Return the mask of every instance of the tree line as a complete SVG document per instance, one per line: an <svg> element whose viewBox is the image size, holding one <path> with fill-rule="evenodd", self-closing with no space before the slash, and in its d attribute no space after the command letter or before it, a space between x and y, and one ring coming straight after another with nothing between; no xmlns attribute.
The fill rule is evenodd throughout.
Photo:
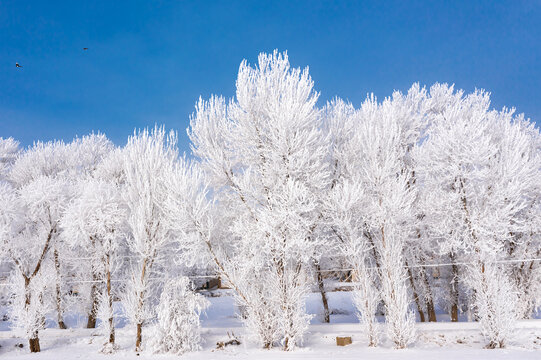
<svg viewBox="0 0 541 360"><path fill-rule="evenodd" d="M54 313L62 329L66 310L74 306L88 314L87 327L94 327L99 319L107 340L103 351L115 351L114 306L117 300L136 329L135 348L180 353L199 349L199 315L209 303L193 289L186 269L208 267L231 286L249 337L264 349L279 346L288 351L300 345L311 318L305 311L306 296L316 287L321 294L327 323L330 319L323 275L327 269L347 269L353 285L353 301L370 346L376 346L384 331L398 349L407 347L415 338L416 312L421 321L437 321L436 307L448 312L453 322L462 314L479 322L489 348L504 347L512 337L517 319L531 318L541 303L540 237L541 137L534 123L511 109L491 110L489 94L480 90L467 94L446 84L436 84L427 89L415 83L405 94L398 91L381 101L370 95L358 108L338 98L320 106L309 71L291 67L286 53L260 54L256 66L240 63L234 99L215 96L197 102L188 130L193 158L178 153L177 134L160 127L135 131L124 146L116 146L102 134L91 134L68 143L53 141L22 148L13 138L0 139L0 254L10 270L8 285L0 289L11 306L13 322L25 332L31 351L40 351L39 331L44 328L46 315ZM142 337L145 324L156 324L148 336ZM378 323L376 314L384 313L385 325Z"/></svg>

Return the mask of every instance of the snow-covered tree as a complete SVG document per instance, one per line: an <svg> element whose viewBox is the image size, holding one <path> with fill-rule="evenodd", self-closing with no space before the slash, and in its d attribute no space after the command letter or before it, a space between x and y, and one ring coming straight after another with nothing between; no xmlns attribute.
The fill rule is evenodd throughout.
<svg viewBox="0 0 541 360"><path fill-rule="evenodd" d="M523 224L521 231L516 231L512 234L513 240L508 243L507 250L510 262L507 268L511 270L512 281L516 284L518 300L517 305L517 317L526 319L531 318L541 303L541 265L539 261L533 260L541 258L541 219L539 215L541 211L541 181L534 181L528 190L527 205L520 215L520 219ZM523 133L530 137L529 150L521 148L528 157L533 158L541 154L541 136L538 129L532 121L517 121L515 125L522 128Z"/></svg>
<svg viewBox="0 0 541 360"><path fill-rule="evenodd" d="M3 228L2 232L4 245L7 250L9 259L15 264L15 273L13 277L16 284L21 285L14 288L15 293L14 316L18 325L24 328L25 333L28 337L31 352L40 352L39 337L38 331L44 326L44 316L50 309L47 300L43 298L46 290L55 279L54 263L52 251L56 236L62 209L58 204L64 204L69 193L69 187L63 180L46 177L41 177L17 189L12 188L7 185L2 186L1 191Z"/></svg>
<svg viewBox="0 0 541 360"><path fill-rule="evenodd" d="M210 303L201 295L194 292L190 280L186 277L182 276L167 282L161 294L159 303L157 307L157 323L153 332L149 335L150 341L149 348L158 353L171 353L179 355L191 351L196 351L200 349L200 323L199 316Z"/></svg>
<svg viewBox="0 0 541 360"><path fill-rule="evenodd" d="M42 177L55 177L66 173L68 166L67 151L67 147L65 143L61 141L41 142L38 141L28 148L23 151L18 157L14 163L9 173L9 180L19 186L27 184Z"/></svg>
<svg viewBox="0 0 541 360"><path fill-rule="evenodd" d="M118 255L125 232L124 225L126 218L126 212L119 188L113 183L95 179L87 179L79 184L78 194L66 210L62 219L63 236L70 239L70 246L79 248L79 253L90 259L91 276L84 280L92 279L91 295L93 299L91 313L94 322L98 315L107 316L100 319L103 325L108 342L106 347L113 349L115 341L115 332L113 318L113 300L114 292L111 276L119 266L120 261Z"/></svg>
<svg viewBox="0 0 541 360"><path fill-rule="evenodd" d="M425 208L434 236L438 237L442 255L450 253L469 264L464 275L464 280L471 290L474 307L488 342L488 347L503 347L512 335L514 321L516 317L516 288L511 280L509 266L498 262L507 258L509 246L519 241L514 233L528 234L528 223L524 221L524 214L528 209L539 183L539 152L532 151L531 137L524 129L524 120L521 116L515 117L512 111L505 109L501 111L489 110L490 102L488 94L478 91L464 97L462 92L453 93L452 89L444 85L436 85L431 91L434 101L439 102L441 109L436 114L426 140L419 149L419 176L427 194Z"/></svg>
<svg viewBox="0 0 541 360"><path fill-rule="evenodd" d="M336 232L339 236L342 248L358 278L358 292L365 301L356 301L362 306L359 310L363 320L370 330L369 337L372 345L376 342L374 314L367 313L375 309L377 296L372 289L374 280L380 284L388 335L398 348L403 348L414 339L414 318L409 309L408 276L405 266L404 252L407 243L413 236L417 221L414 206L417 189L412 185L413 181L410 152L419 140L426 123L425 111L426 91L416 84L405 94L397 92L379 104L374 97L368 98L357 111L339 100L328 105L326 115L332 144L331 165L335 173L337 198L335 202ZM377 280L365 270L366 266L377 267Z"/></svg>
<svg viewBox="0 0 541 360"><path fill-rule="evenodd" d="M362 216L363 192L358 182L354 182L350 180L337 185L333 190L329 206L332 210L332 226L333 232L338 238L338 248L345 258L348 268L352 269L352 280L354 284L353 300L360 320L366 331L369 346L377 346L379 339L379 328L376 315L378 305L381 300L381 294L378 288L376 266L372 256L373 247L366 238L366 227Z"/></svg>
<svg viewBox="0 0 541 360"><path fill-rule="evenodd" d="M0 180L5 180L7 176L10 167L14 162L16 157L20 150L18 142L12 138L4 138L0 137Z"/></svg>
<svg viewBox="0 0 541 360"><path fill-rule="evenodd" d="M104 134L100 133L95 134L91 133L80 138L76 138L66 146L68 146L67 153L68 151L67 165L71 176L84 178L95 177L95 173L102 162L115 148L111 141Z"/></svg>
<svg viewBox="0 0 541 360"><path fill-rule="evenodd" d="M91 186L97 183L92 179L101 179L100 175L96 174L104 159L113 151L114 147L104 134L90 134L81 138L77 138L67 145L66 168L65 176L71 180L76 190L74 194L75 197L79 196L84 190L85 184ZM78 290L81 295L78 300L78 304L80 309L88 312L87 328L94 328L96 324L96 314L99 303L99 279L102 275L101 261L97 261L82 262L77 261L69 263L70 271L88 282L79 283ZM86 258L101 254L100 244L87 239L87 246L83 246L80 237L78 241L74 241L73 233L69 235L61 237L65 244L64 252L68 250L76 257L81 257ZM92 249L92 244L96 244L97 249ZM91 279L92 283L87 281ZM107 181L110 179L102 179Z"/></svg>
<svg viewBox="0 0 541 360"><path fill-rule="evenodd" d="M326 129L330 143L329 165L332 173L332 180L330 194L326 204L330 240L327 246L335 244L338 251L345 259L345 268L352 269L352 279L355 284L353 299L358 312L359 319L365 328L370 346L377 346L379 339L379 328L376 317L377 307L381 299L381 295L378 289L377 276L373 254L374 247L369 241L366 235L366 227L363 217L363 204L365 196L354 164L357 154L352 143L358 121L358 113L353 106L339 99L335 99L325 107L324 112Z"/></svg>
<svg viewBox="0 0 541 360"><path fill-rule="evenodd" d="M152 131L144 130L136 133L128 139L128 144L122 149L123 177L124 175L123 197L127 210L127 228L128 232L127 243L130 251L134 256L131 266L131 274L123 300L127 313L136 326L136 351L140 351L142 347L142 327L152 314L149 301L157 284L157 270L164 265L171 252L165 251L172 243L174 223L169 222L164 210L169 194L166 179L170 174L178 155L176 145L176 134L172 132L167 135L164 128L155 127Z"/></svg>
<svg viewBox="0 0 541 360"><path fill-rule="evenodd" d="M57 181L63 184L65 192L61 203L51 204L62 215L61 209L67 206L70 200L75 194L76 183L81 179L89 177L103 157L112 149L112 145L103 134L92 134L75 140L68 144L58 141L44 143L38 142L20 154L10 170L8 179L17 186L21 187L43 178L48 178L53 182ZM56 289L55 294L59 328L66 328L63 318L63 314L73 299L68 296L70 288L66 282L67 278L80 270L79 266L69 259L81 256L65 242L70 240L60 235L62 230L59 226L55 231L51 244L56 276ZM59 219L52 219L53 222L58 223Z"/></svg>
<svg viewBox="0 0 541 360"><path fill-rule="evenodd" d="M48 191L48 187L54 187L58 185L64 190L64 196L56 198L48 193L42 195L47 207L42 214L36 215L44 219L26 218L31 223L37 221L49 222L44 224L51 228L45 231L51 234L46 249L51 249L56 277L53 281L56 285L55 293L59 327L66 328L63 319L64 305L62 297L63 289L62 273L64 269L61 265L57 245L59 228L57 226L61 209L68 202L70 190L67 181L61 180L57 185L56 180L66 169L66 146L61 140L47 143L39 142L19 154L9 171L8 179L20 192L24 188L28 188L34 191ZM37 199L40 194L33 194ZM46 218L49 211L51 216ZM26 206L30 204L22 204Z"/></svg>
<svg viewBox="0 0 541 360"><path fill-rule="evenodd" d="M61 141L53 141L49 142L37 142L31 147L22 152L12 167L9 174L9 180L18 187L22 187L30 185L34 182L47 182L51 186L55 186L56 180L63 182L62 186L65 191L65 196L61 199L55 199L62 202L49 201L48 205L55 209L53 213L57 216L49 220L51 228L54 227L54 231L51 236L50 246L56 274L54 282L56 287L55 292L57 316L58 327L65 329L66 327L63 318L66 305L64 295L67 291L64 282L67 269L62 259L66 254L58 251L64 247L59 245L60 240L58 235L61 229L57 226L62 212L62 208L67 205L69 198L69 181L67 177L69 166L69 152L65 143ZM42 191L48 191L44 187ZM39 185L36 189L40 189Z"/></svg>
<svg viewBox="0 0 541 360"><path fill-rule="evenodd" d="M260 54L257 68L253 68L244 61L239 68L236 97L228 105L223 98L213 97L207 102L200 100L192 119L190 136L193 143L193 151L209 174L218 202L230 210L224 232L234 248L222 259L218 259L220 271L233 282L239 303L245 308L245 324L261 345L268 348L280 343L286 351L292 349L301 342L310 317L304 312L304 301L309 289L307 277L317 253L317 244L320 239L314 235L318 222L319 193L327 187L329 176L324 162L327 146L320 128L321 118L315 105L318 97L307 70L291 69L287 55L275 52L271 55Z"/></svg>

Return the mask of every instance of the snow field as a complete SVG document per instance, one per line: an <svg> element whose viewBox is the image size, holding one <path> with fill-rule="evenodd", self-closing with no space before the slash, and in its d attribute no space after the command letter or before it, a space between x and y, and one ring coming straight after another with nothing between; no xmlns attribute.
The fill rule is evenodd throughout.
<svg viewBox="0 0 541 360"><path fill-rule="evenodd" d="M393 343L385 338L377 348L367 347L367 338L356 318L351 300L351 292L332 292L328 294L331 311L338 314L331 316L331 324L321 324L320 316L322 308L318 293L311 293L306 303L308 312L315 315L310 325L302 346L292 352L285 352L278 348L270 350L261 349L255 344L242 341L245 331L235 313L236 307L230 291L223 291L225 296L207 297L211 304L205 313L201 315L202 329L202 351L187 353L180 357L175 355L158 355L144 350L139 356L134 351L135 328L122 319L119 304L115 304L116 311L117 341L119 348L114 355L99 353L106 338L96 329L83 329L86 319L69 314L65 319L71 329L59 330L54 322L48 323L51 327L40 332L42 343L42 351L37 354L31 354L28 349L26 339L17 336L17 331L8 330L6 322L1 322L0 341L0 358L5 359L177 359L361 359L413 359L417 360L432 359L444 360L451 359L539 359L541 352L541 319L518 321L515 340L505 349L484 349L484 341L481 335L478 323L458 322L416 323L417 340L406 349L398 350L393 349ZM230 346L222 350L216 350L216 342L229 339L228 332L240 337L242 342L241 346ZM336 347L335 337L340 335L352 336L353 344L345 347ZM143 337L149 332L150 326L143 329ZM445 318L444 314L438 314L438 317ZM22 343L23 349L15 346Z"/></svg>

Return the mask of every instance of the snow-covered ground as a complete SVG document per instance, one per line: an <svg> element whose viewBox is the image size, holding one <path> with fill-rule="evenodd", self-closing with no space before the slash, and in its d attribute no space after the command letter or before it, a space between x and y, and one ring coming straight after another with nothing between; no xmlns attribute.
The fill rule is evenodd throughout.
<svg viewBox="0 0 541 360"><path fill-rule="evenodd" d="M455 323L445 322L417 324L417 341L405 350L395 350L383 335L379 348L368 348L365 336L355 316L350 298L350 292L333 292L328 294L330 306L333 313L330 324L322 324L318 316L314 317L303 346L293 352L285 353L278 349L262 350L244 340L244 331L240 321L235 316L235 307L232 296L210 297L211 305L202 317L203 328L202 333L203 342L202 351L182 355L184 359L344 359L413 359L417 360L432 359L442 360L493 359L541 359L541 320L531 320L519 322L515 340L502 350L488 350L483 348L484 342L477 323ZM113 355L106 355L99 352L105 340L97 330L80 328L84 325L84 317L70 315L67 319L70 329L64 330L49 328L40 333L42 353L30 355L26 340L19 338L16 331L10 329L9 321L0 322L0 359L177 359L175 355L156 355L144 352L138 355L133 351L134 346L135 330L121 318L117 319L117 342L120 349ZM228 332L233 333L241 339L242 345L228 347L224 350L216 350L216 342L228 340ZM307 301L307 310L313 314L321 313L319 294L313 293ZM335 337L340 335L352 336L353 344L345 347L336 347ZM441 318L446 320L442 313ZM145 335L143 328L143 340Z"/></svg>

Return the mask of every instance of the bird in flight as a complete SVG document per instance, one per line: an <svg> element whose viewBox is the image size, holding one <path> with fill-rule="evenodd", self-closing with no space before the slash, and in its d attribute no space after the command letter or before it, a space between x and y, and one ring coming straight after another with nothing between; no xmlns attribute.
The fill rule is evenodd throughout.
<svg viewBox="0 0 541 360"><path fill-rule="evenodd" d="M22 68L22 66L18 63L16 63L16 67L18 68Z"/></svg>
<svg viewBox="0 0 541 360"><path fill-rule="evenodd" d="M84 52L85 51L89 49L86 47L83 48Z"/></svg>

